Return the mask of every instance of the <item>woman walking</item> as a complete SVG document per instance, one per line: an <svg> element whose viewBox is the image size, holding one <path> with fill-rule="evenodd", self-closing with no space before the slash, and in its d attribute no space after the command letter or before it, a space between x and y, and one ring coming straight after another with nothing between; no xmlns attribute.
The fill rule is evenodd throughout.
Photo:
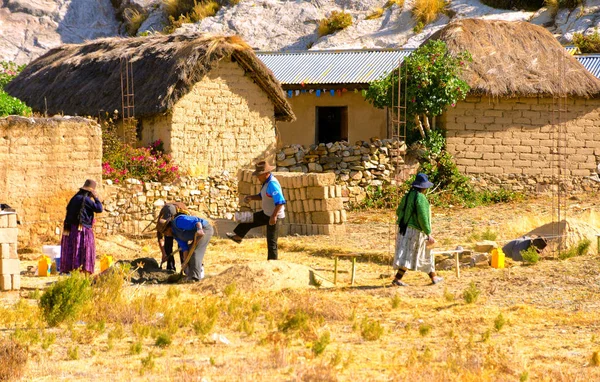
<svg viewBox="0 0 600 382"><path fill-rule="evenodd" d="M396 211L399 227L396 242L396 250L393 267L398 270L392 284L394 286L408 286L401 280L407 270L421 271L428 274L433 284L440 283L444 279L436 275L434 257L426 247L436 242L431 234L431 215L430 206L425 194L426 190L434 185L428 179L426 174L419 173L412 184L412 188L403 197Z"/></svg>
<svg viewBox="0 0 600 382"><path fill-rule="evenodd" d="M63 234L61 244L61 256L60 273L67 273L80 268L84 273L93 274L94 270L96 254L95 247L95 240L92 227L94 223L94 214L103 212L103 206L99 196L96 191L96 181L88 179L75 195L71 199L68 204L66 210L66 215L63 227Z"/></svg>

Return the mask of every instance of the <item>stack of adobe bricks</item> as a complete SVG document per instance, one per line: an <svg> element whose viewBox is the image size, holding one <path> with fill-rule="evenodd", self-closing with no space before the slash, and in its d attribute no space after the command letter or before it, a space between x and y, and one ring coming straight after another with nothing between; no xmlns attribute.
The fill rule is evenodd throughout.
<svg viewBox="0 0 600 382"><path fill-rule="evenodd" d="M335 184L335 173L273 173L281 184L284 196L287 202L286 207L286 216L280 230L280 234L317 235L345 234L346 212L343 208L343 201L341 193L341 186ZM248 204L243 203L244 196L255 195L260 192L261 186L257 178L252 176L252 170L241 170L238 185L241 206L249 206L254 212L261 209L261 201L253 201Z"/></svg>
<svg viewBox="0 0 600 382"><path fill-rule="evenodd" d="M0 290L4 291L11 290L16 290L20 289L20 265L17 253L17 236L18 232L17 223L17 216L15 212L0 212L0 250L1 254L0 259Z"/></svg>

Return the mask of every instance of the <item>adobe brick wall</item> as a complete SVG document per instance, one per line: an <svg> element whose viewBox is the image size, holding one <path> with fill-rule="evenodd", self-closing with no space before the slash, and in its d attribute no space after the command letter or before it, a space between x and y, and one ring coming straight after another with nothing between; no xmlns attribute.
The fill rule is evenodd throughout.
<svg viewBox="0 0 600 382"><path fill-rule="evenodd" d="M480 179L486 186L495 185L507 186L515 190L542 191L552 182L552 175L557 173L555 155L551 154L557 143L556 127L552 124L553 118L552 113L553 107L551 98L530 98L494 99L483 97L468 97L465 101L457 103L456 107L448 109L441 119L441 125L447 129L447 148L454 155L459 171ZM569 99L566 106L566 112L562 113L566 128L565 151L567 159L565 178L575 179L582 188L590 187L592 183L586 185L583 178L594 174L600 155L600 99ZM558 121L558 113L554 115Z"/></svg>
<svg viewBox="0 0 600 382"><path fill-rule="evenodd" d="M0 202L6 203L17 210L21 224L19 228L19 244L28 246L35 245L48 236L56 237L55 230L62 227L67 202L83 184L86 178L92 178L100 182L102 171L101 164L102 152L101 129L97 122L77 117L29 118L11 116L0 119Z"/></svg>
<svg viewBox="0 0 600 382"><path fill-rule="evenodd" d="M241 168L252 165L253 160L273 153L276 145L274 106L263 90L248 77L244 75L244 70L236 63L224 59L175 104L171 115L143 121L144 125L142 136L145 144L160 137L165 143L165 149L172 154L175 161L181 168L192 176L213 175L225 170L234 172Z"/></svg>

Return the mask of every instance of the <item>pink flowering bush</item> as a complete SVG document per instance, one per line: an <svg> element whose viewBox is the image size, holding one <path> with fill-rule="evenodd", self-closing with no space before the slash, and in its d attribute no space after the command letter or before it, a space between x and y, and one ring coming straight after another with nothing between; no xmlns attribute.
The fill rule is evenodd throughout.
<svg viewBox="0 0 600 382"><path fill-rule="evenodd" d="M164 145L161 140L157 140L147 147L135 148L116 141L110 143L110 138L105 138L105 147L103 162L103 178L112 180L117 184L128 178L132 178L144 181L152 181L169 182L174 180L180 176L180 172L178 167L172 163L172 159L170 155L164 153Z"/></svg>

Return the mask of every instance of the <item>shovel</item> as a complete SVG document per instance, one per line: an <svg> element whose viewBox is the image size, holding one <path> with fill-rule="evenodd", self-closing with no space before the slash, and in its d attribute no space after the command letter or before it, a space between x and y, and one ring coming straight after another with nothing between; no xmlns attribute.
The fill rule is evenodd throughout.
<svg viewBox="0 0 600 382"><path fill-rule="evenodd" d="M202 238L195 237L193 241L188 250L188 252L186 257L181 265L181 269L180 273L176 273L172 275L169 276L167 280L168 283L175 283L179 281L183 278L183 274L184 270L189 262L195 250L198 243L198 241Z"/></svg>

